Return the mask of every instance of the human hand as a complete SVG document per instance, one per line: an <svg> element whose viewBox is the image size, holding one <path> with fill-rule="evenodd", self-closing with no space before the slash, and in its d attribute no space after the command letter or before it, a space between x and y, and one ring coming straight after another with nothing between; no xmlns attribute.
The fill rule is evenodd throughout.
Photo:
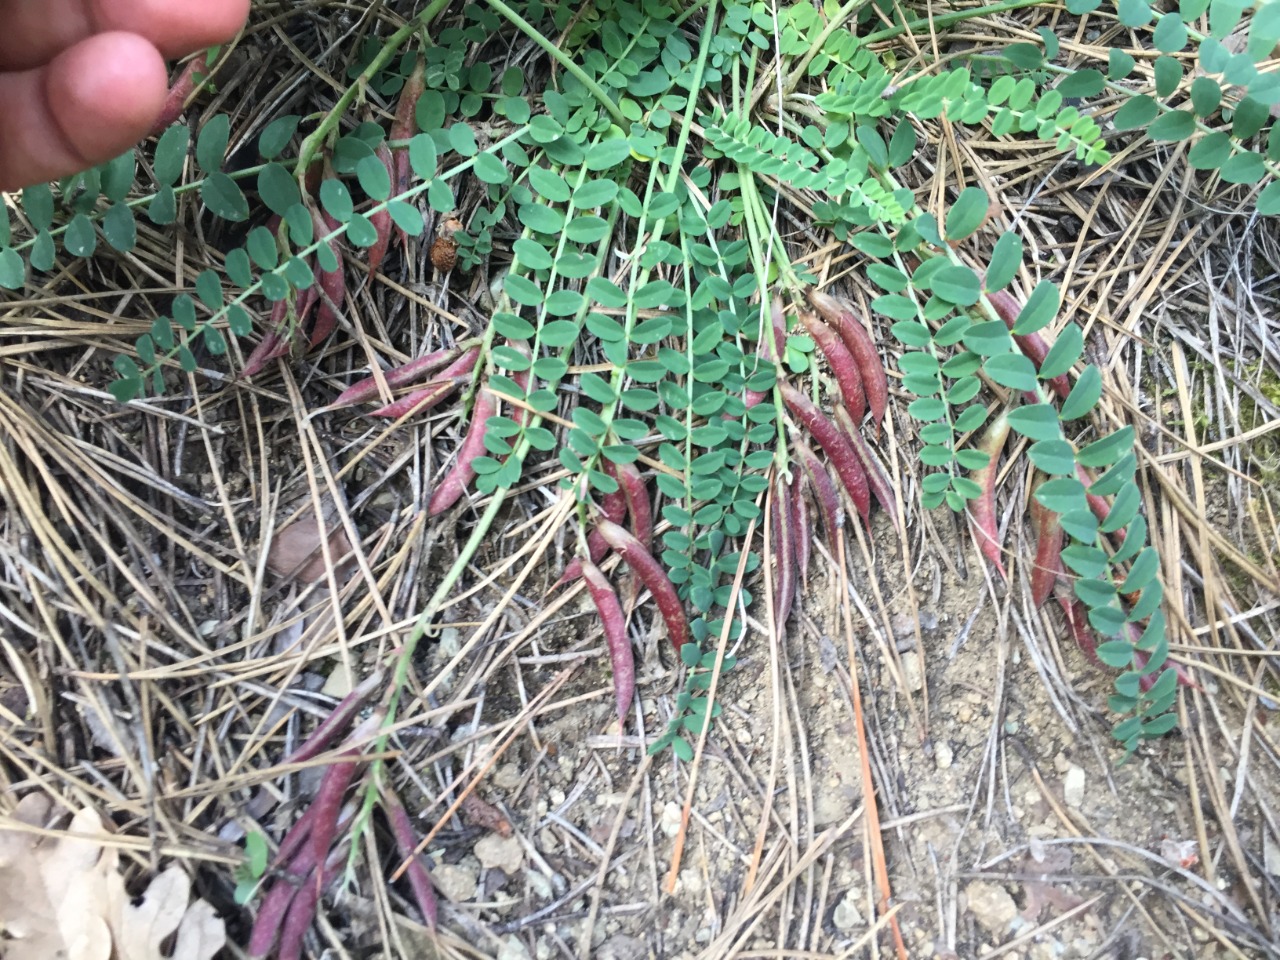
<svg viewBox="0 0 1280 960"><path fill-rule="evenodd" d="M75 173L117 156L146 135L162 107L169 82L165 61L228 40L243 25L250 0L0 0L0 190L11 190Z"/></svg>

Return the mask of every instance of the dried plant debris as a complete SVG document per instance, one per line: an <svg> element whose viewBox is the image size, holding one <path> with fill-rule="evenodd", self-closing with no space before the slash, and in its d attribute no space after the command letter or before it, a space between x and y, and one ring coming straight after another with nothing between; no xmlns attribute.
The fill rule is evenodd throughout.
<svg viewBox="0 0 1280 960"><path fill-rule="evenodd" d="M97 813L87 807L74 814L63 837L53 838L17 829L0 829L0 955L6 960L162 960L211 960L227 942L223 922L207 902L190 898L190 880L180 866L171 866L156 876L139 896L131 896L125 888L117 849L107 843L109 835ZM13 822L39 829L49 823L51 802L42 794L27 794L12 814Z"/></svg>

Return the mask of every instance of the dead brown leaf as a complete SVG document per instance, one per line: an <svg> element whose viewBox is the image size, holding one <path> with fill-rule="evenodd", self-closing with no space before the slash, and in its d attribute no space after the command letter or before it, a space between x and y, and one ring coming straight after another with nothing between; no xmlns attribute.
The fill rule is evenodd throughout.
<svg viewBox="0 0 1280 960"><path fill-rule="evenodd" d="M322 544L323 528L327 527L329 557L337 564L340 574L350 564L341 562L350 556L352 550L350 542L341 525L334 522L322 525L315 509L311 507L307 509L294 521L276 531L268 549L267 568L280 577L292 577L307 584L325 578L326 567Z"/></svg>
<svg viewBox="0 0 1280 960"><path fill-rule="evenodd" d="M125 888L116 848L103 843L109 836L99 816L88 808L76 813L62 838L51 839L17 829L0 830L0 956L5 960L47 960L52 957L79 960L166 960L160 946L176 931L176 941L169 960L209 960L225 945L225 927L210 905L200 900L190 903L190 881L179 866L171 866L154 879L136 903ZM21 826L42 827L49 821L50 801L41 794L24 796L10 819Z"/></svg>

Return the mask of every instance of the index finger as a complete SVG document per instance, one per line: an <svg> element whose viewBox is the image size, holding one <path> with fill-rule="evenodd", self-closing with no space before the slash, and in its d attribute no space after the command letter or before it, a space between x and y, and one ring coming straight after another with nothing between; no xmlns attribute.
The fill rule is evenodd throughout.
<svg viewBox="0 0 1280 960"><path fill-rule="evenodd" d="M95 34L120 31L140 36L147 40L169 60L230 39L241 28L248 14L249 0L0 0L4 29L0 33L0 71L25 70L48 63L62 51Z"/></svg>

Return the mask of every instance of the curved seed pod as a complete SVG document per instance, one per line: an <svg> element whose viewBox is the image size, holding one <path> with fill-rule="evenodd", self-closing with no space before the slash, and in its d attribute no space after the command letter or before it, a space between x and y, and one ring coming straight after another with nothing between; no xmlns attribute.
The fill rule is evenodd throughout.
<svg viewBox="0 0 1280 960"><path fill-rule="evenodd" d="M416 845L413 828L405 808L389 786L383 786L382 791L382 804L388 816L399 854L409 862L405 872L419 909L430 929L436 930L438 918L438 903L425 866L420 856L415 853Z"/></svg>
<svg viewBox="0 0 1280 960"><path fill-rule="evenodd" d="M314 919L319 897L319 891L323 884L323 877L319 871L313 870L304 880L292 898L280 929L280 944L276 956L278 960L300 960L305 935Z"/></svg>
<svg viewBox="0 0 1280 960"><path fill-rule="evenodd" d="M1058 521L1058 515L1044 507L1033 494L1029 504L1030 517L1037 534L1037 549L1031 573L1031 593L1035 607L1043 606L1052 592L1059 575L1064 572L1061 557L1064 533Z"/></svg>
<svg viewBox="0 0 1280 960"><path fill-rule="evenodd" d="M781 294L775 293L771 300L770 309L770 315L772 334L773 355L769 359L780 360L785 356L786 328L784 301Z"/></svg>
<svg viewBox="0 0 1280 960"><path fill-rule="evenodd" d="M347 853L343 844L322 865L313 870L300 886L286 915L282 926L277 960L300 960L304 937L315 917L321 891L336 879L345 861Z"/></svg>
<svg viewBox="0 0 1280 960"><path fill-rule="evenodd" d="M384 716L382 709L376 709L355 728L345 743L356 744L345 752L326 769L313 802L316 813L311 829L309 844L316 863L324 863L337 831L345 793L362 761L360 754L361 744L376 732L382 724Z"/></svg>
<svg viewBox="0 0 1280 960"><path fill-rule="evenodd" d="M852 447L835 425L805 396L789 384L785 383L780 388L785 404L821 446L834 467L865 525L870 526L870 493L867 478Z"/></svg>
<svg viewBox="0 0 1280 960"><path fill-rule="evenodd" d="M990 456L986 466L971 472L970 478L982 488L981 496L969 502L968 509L975 539L983 555L988 559L1003 578L1008 579L1002 561L1002 545L999 539L994 507L994 487L998 469L999 459L1010 430L1006 415L1002 414L991 423L977 448Z"/></svg>
<svg viewBox="0 0 1280 960"><path fill-rule="evenodd" d="M1096 654L1096 640L1087 622L1087 611L1083 603L1076 599L1070 586L1060 583L1055 586L1054 593L1061 606L1070 631L1075 642L1086 658L1095 666L1101 669L1107 669Z"/></svg>
<svg viewBox="0 0 1280 960"><path fill-rule="evenodd" d="M1013 296L1004 290L986 292L986 296L999 317L1012 332L1021 308ZM1022 353L1030 359L1038 371L1041 367L1050 347L1038 331L1027 335L1014 334L1013 338ZM1065 373L1046 382L1058 396L1064 399L1070 394L1071 388L1070 381Z"/></svg>
<svg viewBox="0 0 1280 960"><path fill-rule="evenodd" d="M600 510L603 517L615 523L620 523L626 514L627 502L620 484L618 491L601 495ZM596 529L588 534L587 541L589 557L592 563L599 563L608 551L609 547L602 534ZM583 566L581 558L575 556L570 560L558 581L552 586L552 590L575 581L582 576Z"/></svg>
<svg viewBox="0 0 1280 960"><path fill-rule="evenodd" d="M1199 685L1190 675L1182 664L1176 661L1168 660L1165 665L1175 671L1178 685L1200 689ZM1139 680L1139 687L1144 692L1149 691L1159 678L1159 671L1154 670L1150 673L1141 676ZM1134 649L1134 669L1141 670L1149 663L1150 656L1146 651ZM1137 625L1132 623L1126 623L1126 629L1128 636L1129 642L1135 645L1141 640L1141 632Z"/></svg>
<svg viewBox="0 0 1280 960"><path fill-rule="evenodd" d="M425 62L420 54L416 59L414 67L401 90L394 118L389 130L389 140L402 141L412 138L418 131L416 116L417 103L425 89ZM392 150L392 196L400 196L407 191L411 182L412 170L407 146ZM407 249L408 235L397 225L396 232Z"/></svg>
<svg viewBox="0 0 1280 960"><path fill-rule="evenodd" d="M345 301L345 276L341 253L336 240L331 240L327 245L337 260L337 269L330 271L316 270L320 291L319 304L309 338L309 346L314 347L325 340L333 332ZM313 225L317 238L327 235L339 227L337 222L326 213L312 209Z"/></svg>
<svg viewBox="0 0 1280 960"><path fill-rule="evenodd" d="M205 67L205 55L201 53L192 57L170 84L164 103L147 136L157 136L181 118L186 101L194 92L198 75L206 75L209 68Z"/></svg>
<svg viewBox="0 0 1280 960"><path fill-rule="evenodd" d="M389 245L393 221L389 210L385 208L370 215L370 222L374 226L376 238L368 253L368 272L367 283L371 283L383 260ZM391 179L395 178L394 160L386 143L381 142L374 153L382 163Z"/></svg>
<svg viewBox="0 0 1280 960"><path fill-rule="evenodd" d="M774 578L775 627L781 635L785 630L797 590L795 536L790 509L787 503L788 486L782 476L777 476L768 516Z"/></svg>
<svg viewBox="0 0 1280 960"><path fill-rule="evenodd" d="M432 409L470 379L468 375L447 380L441 379L435 380L395 401L371 412L371 416L393 419L399 419L413 413L423 413Z"/></svg>
<svg viewBox="0 0 1280 960"><path fill-rule="evenodd" d="M842 431L857 456L867 478L868 484L884 511L888 514L895 529L901 533L893 487L887 471L854 424L845 409L837 407L834 412L837 425Z"/></svg>
<svg viewBox="0 0 1280 960"><path fill-rule="evenodd" d="M615 550L650 591L667 627L669 636L678 656L683 645L692 641L683 606L669 578L658 563L633 535L617 524L602 517L598 522L597 528L609 546Z"/></svg>
<svg viewBox="0 0 1280 960"><path fill-rule="evenodd" d="M372 415L397 419L411 412L424 412L432 408L464 383L469 382L479 357L479 347L473 347L462 354L438 376L436 380L392 403L373 411Z"/></svg>
<svg viewBox="0 0 1280 960"><path fill-rule="evenodd" d="M630 517L631 531L646 549L650 549L654 528L651 503L646 485L635 463L625 464L615 464L605 460L605 472L619 482L627 513Z"/></svg>
<svg viewBox="0 0 1280 960"><path fill-rule="evenodd" d="M239 376L243 378L251 377L261 372L273 360L290 352L292 342L286 336L288 315L288 301L283 299L274 303L268 322L268 328L261 339L248 358Z"/></svg>
<svg viewBox="0 0 1280 960"><path fill-rule="evenodd" d="M1086 499L1091 511L1099 522L1105 522L1110 512L1111 504L1108 498L1086 492ZM1076 463L1076 471L1077 477L1087 490L1096 480L1092 473L1082 465ZM1123 540L1128 527L1124 527L1112 532L1111 536L1117 540Z"/></svg>
<svg viewBox="0 0 1280 960"><path fill-rule="evenodd" d="M393 388L411 383L415 380L444 366L459 355L456 347L436 351L384 372L381 377L388 387ZM342 391L329 406L334 408L376 399L380 393L376 377L370 376L359 381Z"/></svg>
<svg viewBox="0 0 1280 960"><path fill-rule="evenodd" d="M866 393L858 367L846 344L835 331L824 323L811 311L805 310L800 312L800 319L825 357L839 386L844 406L855 425L861 421L866 411Z"/></svg>
<svg viewBox="0 0 1280 960"><path fill-rule="evenodd" d="M582 573L600 617L611 660L618 718L624 724L635 692L635 677L634 654L625 630L625 618L616 593L607 579L597 566L588 559L581 563Z"/></svg>
<svg viewBox="0 0 1280 960"><path fill-rule="evenodd" d="M851 305L811 288L806 292L810 303L823 319L836 330L856 362L862 381L872 420L878 431L887 408L888 394L888 381L882 360L869 333L855 315Z"/></svg>
<svg viewBox="0 0 1280 960"><path fill-rule="evenodd" d="M807 503L802 488L802 480L798 477L787 486L789 502L787 506L793 531L793 538L800 583L806 583L811 557L812 531L810 526ZM797 584L796 599L800 599L801 589Z"/></svg>
<svg viewBox="0 0 1280 960"><path fill-rule="evenodd" d="M315 729L307 740L284 761L286 765L301 763L311 759L320 754L352 720L372 694L380 688L385 678L385 672L379 668L362 681L345 697L339 702L331 714Z"/></svg>
<svg viewBox="0 0 1280 960"><path fill-rule="evenodd" d="M428 506L428 516L436 516L453 506L462 496L475 475L473 464L476 458L485 453L484 441L488 419L496 413L496 402L489 390L481 388L477 393L467 433L460 447L453 467L433 493Z"/></svg>
<svg viewBox="0 0 1280 960"><path fill-rule="evenodd" d="M310 837L310 832L316 816L316 807L309 806L288 830L281 842L277 852L270 864L270 869L278 869L297 858L301 861L307 863L306 870L315 864L308 859L311 855L311 847L304 842ZM292 870L292 864L288 869Z"/></svg>
<svg viewBox="0 0 1280 960"><path fill-rule="evenodd" d="M283 879L276 882L263 898L252 928L247 948L250 960L264 960L271 952L298 889L291 880Z"/></svg>
<svg viewBox="0 0 1280 960"><path fill-rule="evenodd" d="M309 837L311 825L315 819L316 813L313 805L292 825L271 865L274 870L287 860L288 864L283 871L284 875L276 880L264 897L251 931L248 947L249 960L264 960L271 952L289 909L299 889L299 882L313 877L316 862L313 846L305 842ZM348 807L340 815L337 828L341 830L349 824L355 813L354 808Z"/></svg>
<svg viewBox="0 0 1280 960"><path fill-rule="evenodd" d="M839 498L829 473L809 447L798 439L793 437L792 443L798 453L810 490L813 495L828 540L834 539L838 534L840 510Z"/></svg>

